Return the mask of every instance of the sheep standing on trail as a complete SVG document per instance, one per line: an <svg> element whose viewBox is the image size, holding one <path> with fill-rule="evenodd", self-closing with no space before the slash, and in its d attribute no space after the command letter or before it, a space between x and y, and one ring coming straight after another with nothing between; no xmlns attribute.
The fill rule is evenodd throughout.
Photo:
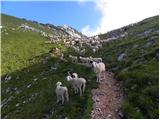
<svg viewBox="0 0 160 120"><path fill-rule="evenodd" d="M58 81L56 84L56 90L55 90L57 98L57 104L61 99L62 101L62 105L64 102L64 100L65 98L68 103L69 99L68 91L67 87L62 86L61 87L62 83Z"/></svg>
<svg viewBox="0 0 160 120"><path fill-rule="evenodd" d="M78 91L79 89L80 93L80 96L82 96L82 91L84 93L86 85L86 80L83 78L78 78L74 77L72 78L71 76L67 76L67 81L70 81L74 89L75 95Z"/></svg>
<svg viewBox="0 0 160 120"><path fill-rule="evenodd" d="M103 72L104 72L104 76L103 77L105 80L105 64L102 62L99 63L92 61L89 62L91 63L95 73L96 73L97 78L97 82L100 82L100 77L102 73Z"/></svg>

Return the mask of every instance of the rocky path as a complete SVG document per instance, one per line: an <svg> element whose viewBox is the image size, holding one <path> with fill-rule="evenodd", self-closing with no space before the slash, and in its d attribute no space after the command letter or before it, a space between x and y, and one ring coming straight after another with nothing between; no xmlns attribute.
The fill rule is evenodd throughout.
<svg viewBox="0 0 160 120"><path fill-rule="evenodd" d="M110 119L114 119L123 117L123 115L119 109L120 108L123 97L123 93L121 87L121 82L116 80L113 75L113 74L109 72L105 72L105 80L101 80L101 83L99 83L99 88L97 89L93 89L92 92L92 98L94 102L93 105L93 110L91 112L91 117L94 119L105 119L109 118Z"/></svg>

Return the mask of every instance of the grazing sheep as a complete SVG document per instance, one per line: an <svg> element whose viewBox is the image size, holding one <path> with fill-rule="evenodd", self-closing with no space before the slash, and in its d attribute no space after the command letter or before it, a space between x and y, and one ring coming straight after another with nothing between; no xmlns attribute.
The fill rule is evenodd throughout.
<svg viewBox="0 0 160 120"><path fill-rule="evenodd" d="M102 62L102 58L94 58L91 56L90 55L90 60L98 63L101 62Z"/></svg>
<svg viewBox="0 0 160 120"><path fill-rule="evenodd" d="M89 64L90 58L88 57L82 57L80 56L79 58L81 62L87 66L91 65Z"/></svg>
<svg viewBox="0 0 160 120"><path fill-rule="evenodd" d="M82 91L84 93L86 85L86 80L83 78L78 78L74 77L72 78L71 76L67 76L67 81L70 81L74 89L75 95L78 91L79 89L80 93L80 96L82 96Z"/></svg>
<svg viewBox="0 0 160 120"><path fill-rule="evenodd" d="M69 99L68 91L67 87L62 86L61 87L62 83L58 81L56 84L56 90L55 90L57 97L57 104L61 99L62 101L62 105L64 102L64 100L65 98L68 103Z"/></svg>
<svg viewBox="0 0 160 120"><path fill-rule="evenodd" d="M99 63L92 61L89 62L91 63L93 68L94 68L94 72L96 73L97 78L97 82L100 82L100 76L102 73L103 72L104 72L104 76L103 76L105 80L105 64L102 62Z"/></svg>
<svg viewBox="0 0 160 120"><path fill-rule="evenodd" d="M77 56L68 55L70 56L68 57L72 60L71 61L76 63L77 61L78 63L78 59Z"/></svg>

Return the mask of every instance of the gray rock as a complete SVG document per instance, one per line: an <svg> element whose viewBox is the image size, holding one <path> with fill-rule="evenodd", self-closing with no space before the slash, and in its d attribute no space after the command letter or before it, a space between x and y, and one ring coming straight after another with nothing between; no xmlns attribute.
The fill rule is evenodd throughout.
<svg viewBox="0 0 160 120"><path fill-rule="evenodd" d="M134 84L131 88L133 91L137 86L137 84Z"/></svg>
<svg viewBox="0 0 160 120"><path fill-rule="evenodd" d="M39 78L34 78L33 81L37 81L38 79Z"/></svg>
<svg viewBox="0 0 160 120"><path fill-rule="evenodd" d="M18 81L19 77L19 76L17 76L16 78Z"/></svg>
<svg viewBox="0 0 160 120"><path fill-rule="evenodd" d="M119 61L122 61L126 55L126 53L122 53L118 56L117 60Z"/></svg>
<svg viewBox="0 0 160 120"><path fill-rule="evenodd" d="M155 44L155 40L149 40L144 46L144 47L148 47Z"/></svg>
<svg viewBox="0 0 160 120"><path fill-rule="evenodd" d="M141 111L139 107L134 108L136 109L136 112L140 112Z"/></svg>
<svg viewBox="0 0 160 120"><path fill-rule="evenodd" d="M107 118L111 118L112 116L113 115L109 114L108 113Z"/></svg>
<svg viewBox="0 0 160 120"><path fill-rule="evenodd" d="M118 109L115 109L115 112L118 112Z"/></svg>
<svg viewBox="0 0 160 120"><path fill-rule="evenodd" d="M22 92L22 90L16 90L16 94L18 94Z"/></svg>
<svg viewBox="0 0 160 120"><path fill-rule="evenodd" d="M30 84L26 86L28 87L26 88L29 88L33 85Z"/></svg>
<svg viewBox="0 0 160 120"><path fill-rule="evenodd" d="M95 92L95 95L98 96L104 96L104 93L100 92Z"/></svg>
<svg viewBox="0 0 160 120"><path fill-rule="evenodd" d="M8 75L6 75L5 80L5 82L7 82L12 79L12 77Z"/></svg>
<svg viewBox="0 0 160 120"><path fill-rule="evenodd" d="M144 54L145 50L144 52L144 49L141 49L140 52L140 54Z"/></svg>
<svg viewBox="0 0 160 120"><path fill-rule="evenodd" d="M10 88L7 88L5 92L8 93L10 92Z"/></svg>
<svg viewBox="0 0 160 120"><path fill-rule="evenodd" d="M118 114L120 118L124 118L124 116L122 112L120 111L119 110Z"/></svg>
<svg viewBox="0 0 160 120"><path fill-rule="evenodd" d="M1 119L7 119L8 117L8 115L5 115L4 118Z"/></svg>
<svg viewBox="0 0 160 120"><path fill-rule="evenodd" d="M51 70L50 68L51 71L56 70L57 70L57 67L51 66Z"/></svg>
<svg viewBox="0 0 160 120"><path fill-rule="evenodd" d="M128 69L130 68L125 68L121 70L124 72L128 71Z"/></svg>
<svg viewBox="0 0 160 120"><path fill-rule="evenodd" d="M47 79L47 77L44 77L43 80Z"/></svg>
<svg viewBox="0 0 160 120"><path fill-rule="evenodd" d="M119 68L120 67L116 67L112 68L113 71L117 71Z"/></svg>
<svg viewBox="0 0 160 120"><path fill-rule="evenodd" d="M5 33L5 35L8 35L8 33Z"/></svg>
<svg viewBox="0 0 160 120"><path fill-rule="evenodd" d="M17 103L16 106L17 107L21 104Z"/></svg>
<svg viewBox="0 0 160 120"><path fill-rule="evenodd" d="M137 48L138 46L136 43L133 47L133 48Z"/></svg>

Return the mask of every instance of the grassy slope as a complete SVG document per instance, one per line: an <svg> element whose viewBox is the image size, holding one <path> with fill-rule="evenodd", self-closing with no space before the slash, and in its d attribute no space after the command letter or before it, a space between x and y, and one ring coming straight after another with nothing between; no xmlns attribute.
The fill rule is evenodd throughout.
<svg viewBox="0 0 160 120"><path fill-rule="evenodd" d="M56 110L52 117L53 118L59 118L63 117L72 118L90 118L90 113L92 104L91 97L91 89L97 86L95 82L95 76L90 69L83 66L73 64L61 61L55 58L50 58L46 64L43 64L43 59L48 55L48 51L53 47L58 47L62 49L66 54L69 50L64 47L63 44L56 45L56 44L52 45L48 45L44 44L44 40L47 39L40 36L39 33L35 33L30 31L24 32L16 27L27 21L15 18L10 16L2 15L2 25L6 27L8 35L5 35L5 33L2 33L2 47L1 51L2 55L2 71L1 75L2 81L1 85L2 91L2 101L11 97L12 96L12 100L2 107L1 116L2 118L6 116L9 118L43 118L45 113L47 113L55 103L56 99L55 94L55 83L58 81L62 81L64 85L69 86L70 102L64 105L65 106L60 105L56 106ZM74 71L79 73L80 76L85 76L87 79L93 81L88 83L86 92L82 98L77 95L73 95L69 84L65 79L66 73L69 69L73 69ZM51 71L50 68L55 63L59 63L59 67L58 67L57 71ZM6 83L4 79L7 73L12 76L11 80ZM29 25L40 29L40 27L35 24L28 22ZM11 30L11 28L17 28L15 30ZM27 88L30 83L31 87ZM37 81L34 81L36 77ZM9 89L9 92L6 90ZM16 92L19 91L20 93Z"/></svg>
<svg viewBox="0 0 160 120"><path fill-rule="evenodd" d="M47 45L45 45L43 41L46 39L42 37L37 33L7 30L9 35L2 34L2 96L2 100L11 96L16 97L6 106L2 107L2 117L8 114L8 118L42 118L44 114L48 112L53 105L55 101L55 95L54 90L56 81L60 80L64 82L64 85L70 86L64 79L66 71L71 68L83 76L89 76L88 79L94 80L95 78L94 74L88 69L82 66L76 65L70 63L66 63L52 57L47 64L43 64L42 61L47 55L48 49L57 45ZM109 70L113 70L116 74L117 78L123 81L124 92L126 93L125 101L123 102L122 109L125 114L125 118L158 118L158 103L159 99L158 88L158 67L159 63L156 55L159 49L158 44L158 34L152 33L147 37L139 37L135 35L151 28L158 29L158 22L157 17L153 17L131 27L127 31L133 34L123 39L115 41L109 44L104 44L103 47L95 56L103 57ZM80 100L78 95L73 95L71 91L69 91L71 98L69 103L59 107L55 113L51 118L60 118L64 117L73 118L90 118L89 114L91 109L91 98L90 89L97 86L93 81L87 84L87 92ZM16 27L15 24L20 24L24 22L18 19L6 16L2 17L2 21L5 26L10 26L7 28ZM17 87L19 89L23 91L17 95L14 90L10 93L3 92L8 87L13 88ZM123 61L119 62L117 60L118 55L124 52L125 50L127 53L127 55ZM50 71L50 66L57 62L61 63L57 71ZM4 75L7 73L12 76L12 80L7 83L4 82ZM155 40L155 44L148 47L143 47L149 41L152 36ZM68 54L69 50L65 48L61 43L57 46L62 49ZM34 100L29 101L33 93L38 93L38 95ZM27 23L39 29L42 29L35 24L31 23ZM27 89L26 86L31 83L33 84L31 88ZM91 50L86 54L92 55ZM27 44L20 44L23 40ZM38 81L34 82L34 78L38 78ZM28 102L24 104L21 102L28 100ZM18 103L20 103L19 107L14 106ZM106 34L102 36L105 38L108 35ZM133 90L131 87L135 85L136 86ZM42 28L49 32L47 28Z"/></svg>
<svg viewBox="0 0 160 120"><path fill-rule="evenodd" d="M127 32L130 33L126 38L120 39L111 43L107 43L103 45L103 47L97 54L97 56L103 56L103 58L106 64L108 69L114 71L118 79L123 81L123 85L124 91L126 95L125 100L122 105L122 109L125 114L126 119L127 118L158 118L159 114L159 107L158 109L159 103L159 61L158 57L159 49L159 34L155 32L152 32L147 36L140 37L136 34L152 29L158 30L158 16L152 18L150 18L143 21L129 28ZM127 55L123 61L117 61L117 57L122 53L126 52L128 54ZM149 41L153 40L155 44L149 45L151 46L145 47ZM101 36L103 37L104 39L107 34L105 34Z"/></svg>

